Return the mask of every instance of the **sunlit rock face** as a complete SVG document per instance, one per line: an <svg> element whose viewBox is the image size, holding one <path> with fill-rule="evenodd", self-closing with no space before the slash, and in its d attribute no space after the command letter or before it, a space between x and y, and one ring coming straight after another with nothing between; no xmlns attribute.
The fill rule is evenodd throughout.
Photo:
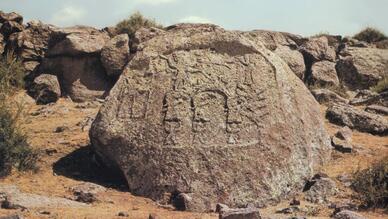
<svg viewBox="0 0 388 219"><path fill-rule="evenodd" d="M91 128L90 135L94 149L107 164L118 169L125 175L131 192L159 200L167 194L187 193L190 198L189 210L204 211L214 208L215 204L221 202L233 207L251 203L258 205L275 201L299 188L330 155L330 141L324 129L318 104L303 84L280 58L268 50L259 42L253 42L238 32L226 31L214 25L191 25L183 24L167 28L166 32L139 44L137 52L112 90Z"/></svg>

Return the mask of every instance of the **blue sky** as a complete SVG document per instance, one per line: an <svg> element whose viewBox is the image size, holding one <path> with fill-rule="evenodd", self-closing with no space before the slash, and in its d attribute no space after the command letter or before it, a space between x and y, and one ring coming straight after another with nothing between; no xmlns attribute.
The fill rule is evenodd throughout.
<svg viewBox="0 0 388 219"><path fill-rule="evenodd" d="M242 30L265 29L290 32L307 36L322 32L328 32L332 34L351 35L367 26L377 27L388 34L388 0L382 0L0 0L0 9L7 12L14 11L21 13L27 21L34 19L60 26L69 26L77 24L91 25L100 28L113 25L135 11L139 11L148 17L152 17L164 25L168 25L180 22L209 22L217 24L227 29Z"/></svg>

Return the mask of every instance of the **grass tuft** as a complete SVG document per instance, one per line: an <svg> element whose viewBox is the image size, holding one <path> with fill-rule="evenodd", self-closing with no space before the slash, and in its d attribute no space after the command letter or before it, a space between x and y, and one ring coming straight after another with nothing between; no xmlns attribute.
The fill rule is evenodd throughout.
<svg viewBox="0 0 388 219"><path fill-rule="evenodd" d="M367 27L355 35L353 37L358 40L363 41L370 43L373 43L382 41L388 39L388 38L384 33L379 30L375 28L369 27Z"/></svg>
<svg viewBox="0 0 388 219"><path fill-rule="evenodd" d="M154 19L150 19L145 17L139 12L135 12L128 18L123 20L116 25L116 27L118 34L122 34L125 33L129 35L130 39L132 39L137 30L143 27L146 28L154 27L159 28L163 28L163 26L162 25L157 23Z"/></svg>

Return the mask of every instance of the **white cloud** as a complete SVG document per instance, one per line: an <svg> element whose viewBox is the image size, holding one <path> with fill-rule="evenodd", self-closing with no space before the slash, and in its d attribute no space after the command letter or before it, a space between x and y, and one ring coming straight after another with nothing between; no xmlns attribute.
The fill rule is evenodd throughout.
<svg viewBox="0 0 388 219"><path fill-rule="evenodd" d="M140 4L156 5L164 4L169 3L175 2L179 0L135 0L135 3Z"/></svg>
<svg viewBox="0 0 388 219"><path fill-rule="evenodd" d="M56 12L52 17L51 22L56 25L63 26L69 26L78 24L82 24L82 20L85 16L88 13L82 8L71 6L67 6Z"/></svg>
<svg viewBox="0 0 388 219"><path fill-rule="evenodd" d="M203 17L195 16L189 16L184 18L183 18L179 20L179 22L186 23L213 23L208 19Z"/></svg>

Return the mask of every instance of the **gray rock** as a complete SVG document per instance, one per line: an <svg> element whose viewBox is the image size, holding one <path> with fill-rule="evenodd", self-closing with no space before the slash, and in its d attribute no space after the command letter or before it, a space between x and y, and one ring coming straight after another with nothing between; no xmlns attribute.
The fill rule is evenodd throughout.
<svg viewBox="0 0 388 219"><path fill-rule="evenodd" d="M330 122L338 125L347 126L352 129L355 129L362 132L367 132L372 134L383 135L388 135L388 120L381 116L369 113L359 109L355 108L350 105L345 105L335 104L327 109L326 113L326 117Z"/></svg>
<svg viewBox="0 0 388 219"><path fill-rule="evenodd" d="M84 207L88 206L82 203L77 202L63 198L56 198L33 194L24 193L20 192L16 186L2 185L0 187L0 197L4 197L2 201L0 198L0 204L3 208L10 209L19 209L42 208L62 208L71 207L69 208L78 207Z"/></svg>
<svg viewBox="0 0 388 219"><path fill-rule="evenodd" d="M76 26L76 27L57 29L53 31L52 37L48 53L48 56L76 56L88 54L99 54L106 43L110 39L107 33L90 27L82 26Z"/></svg>
<svg viewBox="0 0 388 219"><path fill-rule="evenodd" d="M340 54L340 58L336 66L338 75L341 82L351 89L367 89L372 86L376 85L382 78L388 76L388 50L371 48L351 48L344 49Z"/></svg>
<svg viewBox="0 0 388 219"><path fill-rule="evenodd" d="M315 177L309 182L312 184L310 188L306 191L305 192L305 199L313 203L317 203L321 204L324 203L328 203L329 199L329 198L338 193L338 190L334 181L329 178L320 176L321 177Z"/></svg>
<svg viewBox="0 0 388 219"><path fill-rule="evenodd" d="M0 219L23 219L24 217L20 215L11 215L9 216L4 216L0 217Z"/></svg>
<svg viewBox="0 0 388 219"><path fill-rule="evenodd" d="M68 95L73 101L78 102L92 101L98 98L104 98L112 86L113 85L113 81L109 79L105 72L105 70L101 63L99 57L92 56L78 57L71 57L63 56L65 57L47 58L44 59L39 69L40 72L49 72L57 75L60 80L61 89L65 93L62 95Z"/></svg>
<svg viewBox="0 0 388 219"><path fill-rule="evenodd" d="M90 137L94 149L108 166L119 168L126 177L130 190L135 194L150 197L158 201L162 198L164 193L173 193L179 192L189 194L196 207L188 210L202 211L211 210L219 200L232 207L242 206L249 202L256 206L284 196L292 190L302 186L304 178L311 176L314 170L327 161L330 155L330 140L324 128L319 106L301 80L295 76L284 62L261 44L253 42L238 32L227 31L214 25L196 24L182 24L169 28L166 32L147 41L139 46L144 49L137 52L106 99L90 130Z"/></svg>
<svg viewBox="0 0 388 219"><path fill-rule="evenodd" d="M346 105L350 101L340 96L334 92L330 90L326 89L315 89L311 91L311 92L317 101L321 104L329 105L334 104L345 103Z"/></svg>
<svg viewBox="0 0 388 219"><path fill-rule="evenodd" d="M384 115L388 115L388 107L381 106L377 105L371 105L366 107L365 111L372 113L373 113Z"/></svg>
<svg viewBox="0 0 388 219"><path fill-rule="evenodd" d="M311 63L319 61L327 60L328 61L335 61L336 59L336 52L334 47L330 46L327 37L323 36L319 37L315 37L311 38L302 45L300 49L305 56Z"/></svg>
<svg viewBox="0 0 388 219"><path fill-rule="evenodd" d="M360 90L356 95L350 102L351 105L359 106L362 105L370 105L375 104L384 106L388 107L388 91L383 91L385 92L378 93L367 90Z"/></svg>
<svg viewBox="0 0 388 219"><path fill-rule="evenodd" d="M61 95L61 91L57 76L48 74L43 74L34 79L34 81L32 85L29 89L30 94L34 97L38 105L39 104L46 104L50 103L55 102L58 100Z"/></svg>
<svg viewBox="0 0 388 219"><path fill-rule="evenodd" d="M317 62L312 65L311 74L309 78L308 79L310 84L321 86L323 87L340 86L340 83L337 74L335 66L336 65L334 62L326 61L321 61Z"/></svg>
<svg viewBox="0 0 388 219"><path fill-rule="evenodd" d="M11 34L15 33L20 32L24 30L24 26L15 21L5 21L0 27L0 33L6 37L7 39Z"/></svg>
<svg viewBox="0 0 388 219"><path fill-rule="evenodd" d="M119 76L122 72L126 64L128 63L129 59L129 38L127 34L123 34L115 37L108 42L103 48L101 54L101 61L106 70L107 74L110 76Z"/></svg>
<svg viewBox="0 0 388 219"><path fill-rule="evenodd" d="M353 151L353 147L351 143L348 141L341 139L340 139L335 136L333 136L332 139L332 145L335 149L336 150L343 153L351 153Z"/></svg>
<svg viewBox="0 0 388 219"><path fill-rule="evenodd" d="M72 191L74 196L75 196L75 200L80 202L87 203L92 203L99 200L97 195L99 193L107 191L108 190L104 187L96 184L90 183L82 183L72 187L71 190Z"/></svg>
<svg viewBox="0 0 388 219"><path fill-rule="evenodd" d="M304 80L305 76L306 68L303 55L298 50L294 50L289 47L283 46L278 46L274 52L277 55L287 63L287 64L296 75L302 80Z"/></svg>
<svg viewBox="0 0 388 219"><path fill-rule="evenodd" d="M352 142L352 135L353 135L352 131L349 127L345 126L343 127L339 130L337 132L335 135L335 137L340 138L338 139L344 140L350 142Z"/></svg>
<svg viewBox="0 0 388 219"><path fill-rule="evenodd" d="M55 27L51 25L46 25L39 21L32 21L28 23L26 28L21 32L16 33L10 36L9 43L12 49L16 52L18 56L23 58L23 61L40 61L45 55L47 51L51 33Z"/></svg>
<svg viewBox="0 0 388 219"><path fill-rule="evenodd" d="M0 23L4 23L8 21L13 21L18 23L21 24L23 23L23 17L21 15L14 12L8 13L0 12Z"/></svg>
<svg viewBox="0 0 388 219"><path fill-rule="evenodd" d="M332 217L335 219L365 219L367 218L355 212L347 210L342 210L344 211L341 211L337 213Z"/></svg>
<svg viewBox="0 0 388 219"><path fill-rule="evenodd" d="M219 218L220 219L261 219L261 216L259 212L259 209L255 208L246 208L244 209L229 209L225 211L220 213Z"/></svg>

